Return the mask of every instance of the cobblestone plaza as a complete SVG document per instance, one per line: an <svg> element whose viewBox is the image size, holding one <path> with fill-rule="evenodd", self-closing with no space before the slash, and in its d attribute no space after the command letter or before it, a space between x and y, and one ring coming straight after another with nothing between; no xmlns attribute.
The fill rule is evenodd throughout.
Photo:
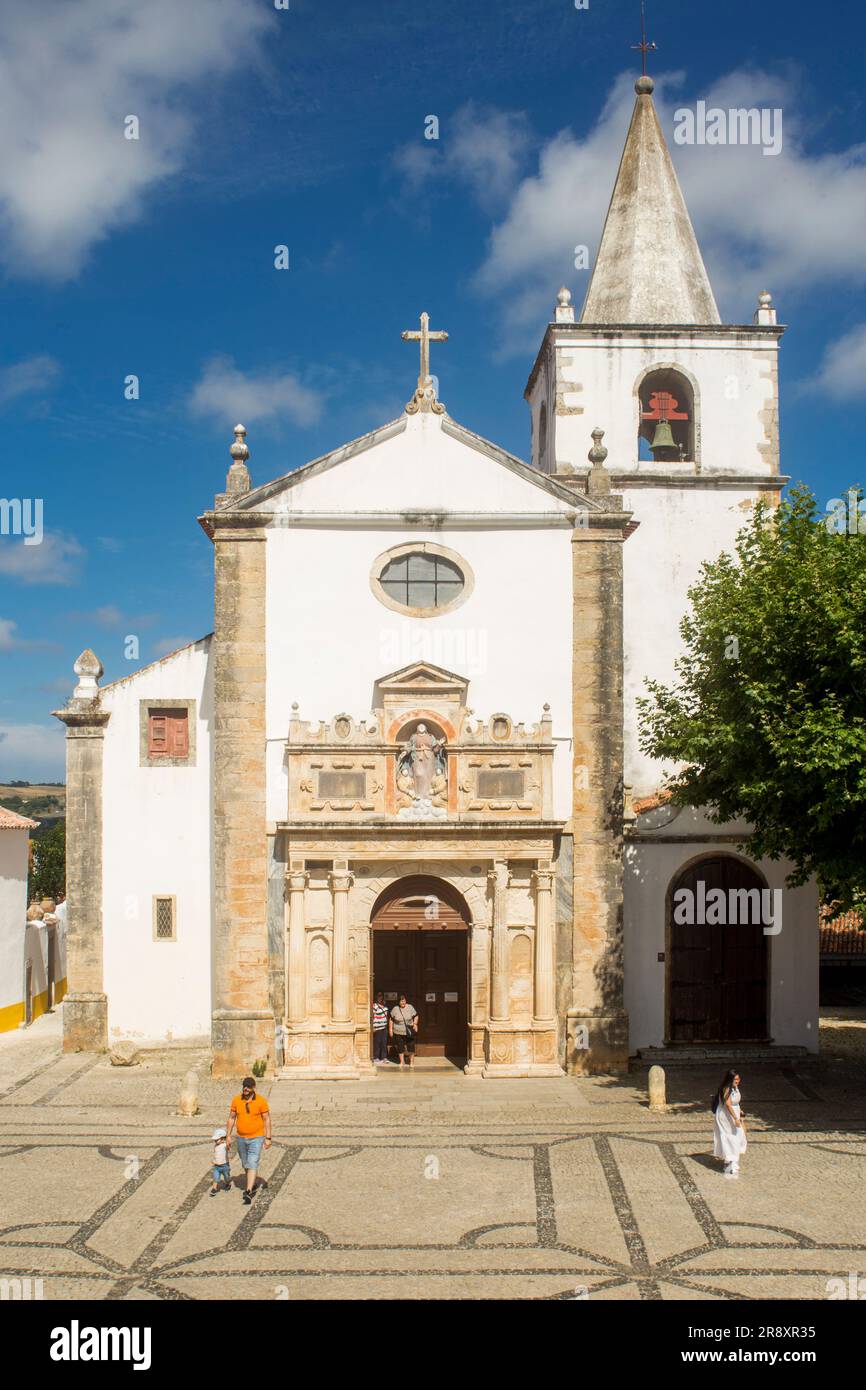
<svg viewBox="0 0 866 1390"><path fill-rule="evenodd" d="M739 1181L726 1181L710 1154L709 1096L718 1079L715 1067L679 1067L668 1070L668 1114L649 1112L643 1070L616 1081L603 1078L489 1082L434 1070L405 1075L390 1071L363 1083L263 1083L273 1111L275 1141L262 1166L263 1184L250 1209L242 1204L240 1186L209 1200L210 1130L225 1119L231 1086L202 1076L199 1116L187 1120L176 1113L184 1072L199 1059L183 1048L148 1054L136 1068L112 1068L106 1056L61 1055L56 1017L0 1046L3 1277L40 1280L44 1299L476 1299L823 1300L831 1279L866 1278L866 1097L866 1023L861 1018L824 1020L820 1061L742 1066L750 1140Z"/></svg>

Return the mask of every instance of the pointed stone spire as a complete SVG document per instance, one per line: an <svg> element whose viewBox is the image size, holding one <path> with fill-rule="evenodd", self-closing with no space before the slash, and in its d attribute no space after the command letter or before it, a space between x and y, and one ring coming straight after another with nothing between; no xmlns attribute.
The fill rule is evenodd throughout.
<svg viewBox="0 0 866 1390"><path fill-rule="evenodd" d="M645 75L635 83L636 102L581 319L581 324L680 325L711 325L721 321L695 234L653 103L653 79Z"/></svg>

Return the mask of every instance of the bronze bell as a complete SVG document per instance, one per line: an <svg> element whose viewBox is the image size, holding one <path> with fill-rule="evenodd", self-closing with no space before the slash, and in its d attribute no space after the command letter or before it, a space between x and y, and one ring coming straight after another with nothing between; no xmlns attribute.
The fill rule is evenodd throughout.
<svg viewBox="0 0 866 1390"><path fill-rule="evenodd" d="M670 425L667 420L661 420L656 427L650 447L656 459L664 457L661 450L676 450L676 445Z"/></svg>

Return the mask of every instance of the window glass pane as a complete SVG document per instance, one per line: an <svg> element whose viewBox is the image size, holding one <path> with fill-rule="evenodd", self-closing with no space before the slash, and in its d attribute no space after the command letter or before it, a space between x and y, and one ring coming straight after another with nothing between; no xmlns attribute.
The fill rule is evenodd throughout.
<svg viewBox="0 0 866 1390"><path fill-rule="evenodd" d="M405 580L382 580L382 588L387 595L395 600L403 603L407 603L407 586Z"/></svg>
<svg viewBox="0 0 866 1390"><path fill-rule="evenodd" d="M457 581L462 587L463 577L458 567L443 557L436 557L436 566L437 578L440 580Z"/></svg>
<svg viewBox="0 0 866 1390"><path fill-rule="evenodd" d="M408 561L409 557L405 556L389 561L382 572L381 579L384 583L384 579L392 580L405 579L407 574Z"/></svg>
<svg viewBox="0 0 866 1390"><path fill-rule="evenodd" d="M435 558L424 554L413 554L408 557L408 574L410 581L415 580L431 581L435 578L436 562Z"/></svg>
<svg viewBox="0 0 866 1390"><path fill-rule="evenodd" d="M395 602L408 607L431 609L448 605L458 597L465 585L465 579L458 565L442 557L421 552L416 552L388 561L380 573L379 581L385 594Z"/></svg>
<svg viewBox="0 0 866 1390"><path fill-rule="evenodd" d="M413 607L433 607L436 601L435 584L431 582L414 581L409 583L409 605Z"/></svg>

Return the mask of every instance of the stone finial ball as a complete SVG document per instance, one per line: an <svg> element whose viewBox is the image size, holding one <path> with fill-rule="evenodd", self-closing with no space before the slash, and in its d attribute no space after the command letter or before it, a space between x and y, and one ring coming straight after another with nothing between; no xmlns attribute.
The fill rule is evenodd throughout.
<svg viewBox="0 0 866 1390"><path fill-rule="evenodd" d="M637 80L635 84L635 91L637 95L650 95L654 90L654 80L646 74Z"/></svg>

